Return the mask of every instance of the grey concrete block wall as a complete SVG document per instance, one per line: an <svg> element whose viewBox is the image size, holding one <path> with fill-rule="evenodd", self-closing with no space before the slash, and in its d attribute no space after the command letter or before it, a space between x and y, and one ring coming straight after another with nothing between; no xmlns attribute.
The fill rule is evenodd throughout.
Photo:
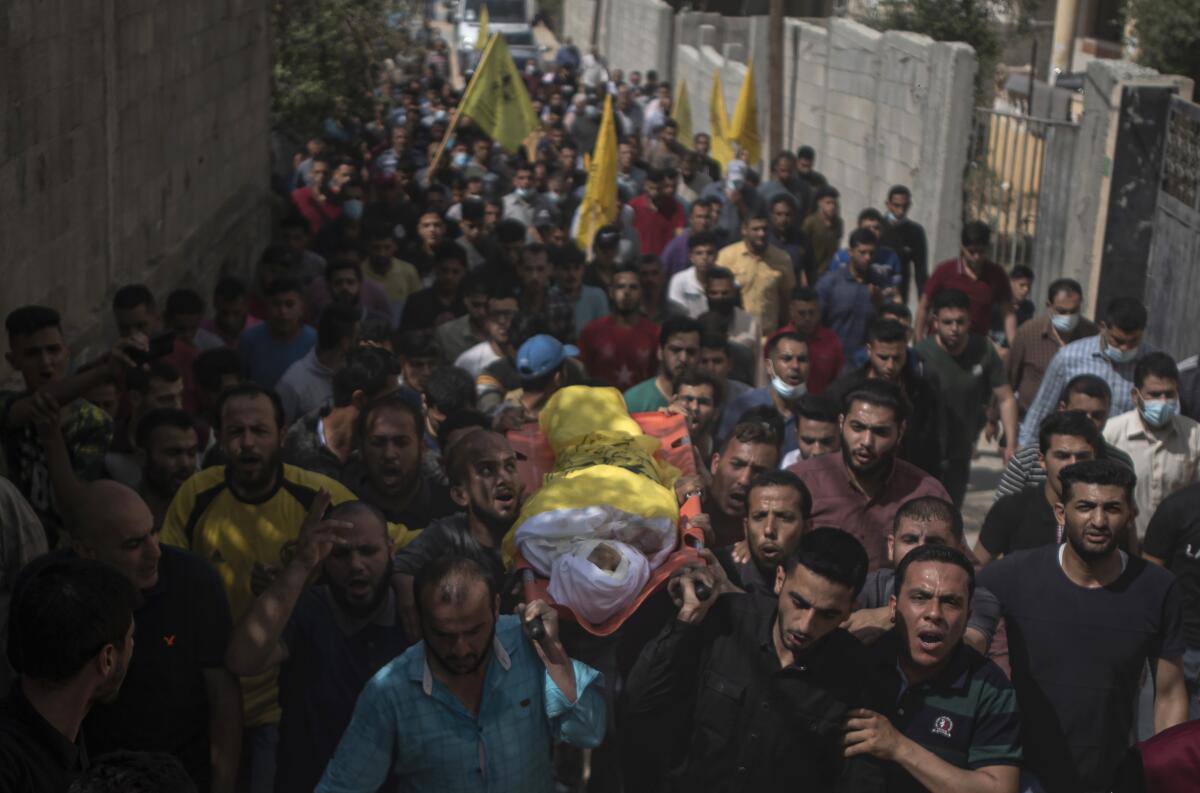
<svg viewBox="0 0 1200 793"><path fill-rule="evenodd" d="M36 0L10 0L0 7L0 101L5 111L0 130L0 244L4 251L5 288L0 295L0 316L21 304L42 303L58 308L77 347L95 344L109 331L107 305L117 286L142 280L160 293L186 283L207 296L222 266L245 274L268 235L269 36L267 0L198 3L182 0L64 0L48 5Z"/></svg>

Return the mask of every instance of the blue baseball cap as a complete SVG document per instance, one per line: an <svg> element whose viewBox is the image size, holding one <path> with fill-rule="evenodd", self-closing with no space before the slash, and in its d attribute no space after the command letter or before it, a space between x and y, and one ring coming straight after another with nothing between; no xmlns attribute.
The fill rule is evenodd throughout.
<svg viewBox="0 0 1200 793"><path fill-rule="evenodd" d="M522 344L517 352L516 367L522 380L534 380L555 371L567 358L578 356L579 350L573 345L565 345L551 335L540 334L531 337Z"/></svg>

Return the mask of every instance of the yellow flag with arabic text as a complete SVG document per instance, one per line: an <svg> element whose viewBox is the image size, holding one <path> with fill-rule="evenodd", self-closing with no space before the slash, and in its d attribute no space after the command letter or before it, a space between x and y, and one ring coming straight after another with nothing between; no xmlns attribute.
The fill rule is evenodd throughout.
<svg viewBox="0 0 1200 793"><path fill-rule="evenodd" d="M580 208L579 220L575 238L577 245L585 252L590 251L593 238L598 229L615 221L618 213L617 166L617 136L611 95L606 95L602 118L593 153L588 161L586 190Z"/></svg>
<svg viewBox="0 0 1200 793"><path fill-rule="evenodd" d="M460 104L460 113L472 120L482 131L509 153L515 153L529 134L539 126L539 121L526 88L503 37L493 33Z"/></svg>
<svg viewBox="0 0 1200 793"><path fill-rule="evenodd" d="M710 129L711 145L710 154L721 166L723 171L733 157L734 153L728 139L729 129L728 114L721 84L719 67L714 70L710 102Z"/></svg>
<svg viewBox="0 0 1200 793"><path fill-rule="evenodd" d="M741 87L732 118L730 135L728 139L731 144L736 144L746 151L746 160L751 167L758 167L761 160L761 140L758 129L756 90L753 71L753 61L747 63L746 74Z"/></svg>

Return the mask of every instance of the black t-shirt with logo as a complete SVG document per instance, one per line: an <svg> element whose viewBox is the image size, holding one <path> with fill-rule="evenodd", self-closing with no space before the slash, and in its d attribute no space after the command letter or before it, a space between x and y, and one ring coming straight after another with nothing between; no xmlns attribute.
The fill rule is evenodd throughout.
<svg viewBox="0 0 1200 793"><path fill-rule="evenodd" d="M1183 635L1188 648L1200 648L1200 482L1189 486L1171 495L1160 504L1149 522L1144 541L1144 552L1164 561L1166 568L1178 577L1183 601Z"/></svg>

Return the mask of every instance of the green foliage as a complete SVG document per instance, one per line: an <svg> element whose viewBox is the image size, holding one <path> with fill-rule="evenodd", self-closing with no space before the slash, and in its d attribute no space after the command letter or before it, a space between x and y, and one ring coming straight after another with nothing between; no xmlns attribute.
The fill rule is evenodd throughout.
<svg viewBox="0 0 1200 793"><path fill-rule="evenodd" d="M273 0L272 11L273 57L272 113L275 125L299 134L311 134L322 120L333 113L338 100L344 101L348 112L367 117L371 116L371 95L378 64L403 46L403 32L387 25L388 12L395 8L395 0Z"/></svg>
<svg viewBox="0 0 1200 793"><path fill-rule="evenodd" d="M977 58L976 94L977 104L984 104L992 88L993 75L999 60L1002 48L1002 31L1005 25L1000 15L1016 21L1018 31L1023 29L1037 0L905 0L881 0L877 10L862 22L882 30L893 29L924 34L938 41L966 43L974 48Z"/></svg>
<svg viewBox="0 0 1200 793"><path fill-rule="evenodd" d="M1128 0L1127 15L1132 17L1138 62L1164 73L1190 77L1200 89L1200 0Z"/></svg>

